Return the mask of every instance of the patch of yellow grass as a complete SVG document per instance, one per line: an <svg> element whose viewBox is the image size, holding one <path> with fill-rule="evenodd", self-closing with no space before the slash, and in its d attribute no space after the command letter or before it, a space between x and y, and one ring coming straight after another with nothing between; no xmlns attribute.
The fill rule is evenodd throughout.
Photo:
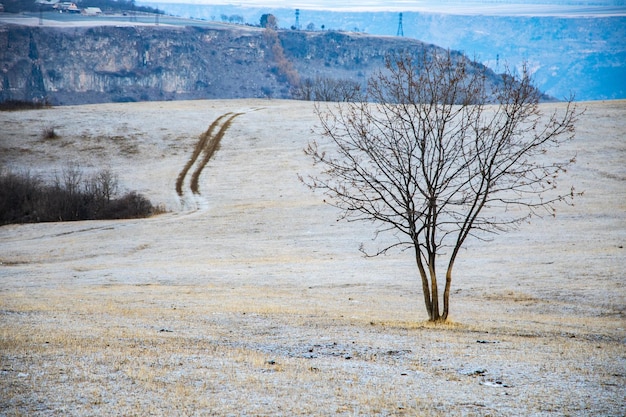
<svg viewBox="0 0 626 417"><path fill-rule="evenodd" d="M484 390L479 381L501 378L511 385L539 384L546 393L523 410L539 412L549 406L560 412L569 408L549 398L559 393L559 384L545 385L545 380L572 377L612 384L623 346L616 339L593 340L583 327L572 336L558 333L557 327L545 322L546 317L525 315L519 326L517 317L503 316L500 323L485 320L480 326L453 321L438 323L410 319L409 313L387 308L404 302L383 291L381 297L373 297L364 289L350 288L350 298L333 288L304 291L284 286L270 291L254 284L235 288L223 286L105 285L97 286L17 291L0 295L0 367L4 370L0 390L7 415L30 414L40 398L55 398L44 405L50 414L59 409L74 410L70 414L93 413L132 415L159 414L236 414L244 410L251 414L396 415L472 415L476 409L491 413L490 404L466 400ZM464 395L465 401L438 395L444 387ZM472 367L489 369L486 377L471 376ZM483 338L488 344L476 343ZM543 320L538 327L531 324Z"/></svg>

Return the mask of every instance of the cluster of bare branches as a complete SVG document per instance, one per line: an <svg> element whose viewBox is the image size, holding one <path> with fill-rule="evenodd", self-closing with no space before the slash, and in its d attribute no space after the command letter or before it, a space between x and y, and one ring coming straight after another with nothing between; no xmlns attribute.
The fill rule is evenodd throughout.
<svg viewBox="0 0 626 417"><path fill-rule="evenodd" d="M119 182L116 174L106 168L87 177L77 164L69 164L61 172L56 174L53 185L48 185L39 177L26 172L19 173L7 171L0 172L0 225L14 223L54 222L61 221L137 218L147 217L153 214L156 208L142 195L131 191L119 196Z"/></svg>
<svg viewBox="0 0 626 417"><path fill-rule="evenodd" d="M336 79L318 76L314 78L308 78L301 81L298 86L292 90L292 94L295 99L300 100L326 102L352 102L359 101L362 97L361 85L355 81L344 79Z"/></svg>
<svg viewBox="0 0 626 417"><path fill-rule="evenodd" d="M370 79L365 100L316 107L322 128L321 134L330 139L330 145L313 142L305 150L322 169L321 175L304 180L308 186L325 191L329 203L341 209L343 218L353 221L374 221L378 232L392 232L395 240L367 254L376 255L395 247L412 248L421 280L425 304L430 321L447 320L453 268L459 252L469 236L484 238L486 233L498 233L515 227L532 216L553 212L556 202L570 203L575 194L572 188L561 194L556 189L556 179L575 159L555 162L546 159L545 152L573 137L577 112L571 100L564 104L559 111L545 115L539 105L540 94L525 71L520 75L506 74L496 86L487 82L487 70L455 54L426 51L418 56L404 54L387 59L385 69ZM446 273L442 298L438 272L440 265Z"/></svg>

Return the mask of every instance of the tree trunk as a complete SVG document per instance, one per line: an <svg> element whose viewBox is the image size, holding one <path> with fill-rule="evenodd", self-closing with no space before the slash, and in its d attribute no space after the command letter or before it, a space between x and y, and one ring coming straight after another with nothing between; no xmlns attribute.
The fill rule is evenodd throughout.
<svg viewBox="0 0 626 417"><path fill-rule="evenodd" d="M433 322L432 311L432 301L429 286L428 278L421 258L421 254L419 250L419 246L417 242L414 243L415 255L416 261L422 283L422 287L425 305L427 311L429 315L429 320Z"/></svg>
<svg viewBox="0 0 626 417"><path fill-rule="evenodd" d="M431 266L429 269L430 273L431 287L431 310L430 321L439 321L440 319L439 303L438 286L435 269Z"/></svg>
<svg viewBox="0 0 626 417"><path fill-rule="evenodd" d="M452 265L450 265L447 270L446 275L446 281L445 288L443 296L443 306L442 321L447 320L449 312L449 300L450 292L452 277Z"/></svg>
<svg viewBox="0 0 626 417"><path fill-rule="evenodd" d="M452 278L452 272L458 251L462 244L458 244L454 249L449 262L446 272L446 280L443 298L443 310L442 319L443 321L447 320L449 313L449 300Z"/></svg>
<svg viewBox="0 0 626 417"><path fill-rule="evenodd" d="M430 315L430 321L440 321L441 319L439 308L438 283L436 273L435 258L435 254L431 253L429 256L429 267L431 294L431 308L432 312Z"/></svg>

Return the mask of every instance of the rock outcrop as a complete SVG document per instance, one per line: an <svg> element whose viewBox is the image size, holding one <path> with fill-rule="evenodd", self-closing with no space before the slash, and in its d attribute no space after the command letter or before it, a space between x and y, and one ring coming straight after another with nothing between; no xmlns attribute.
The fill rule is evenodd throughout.
<svg viewBox="0 0 626 417"><path fill-rule="evenodd" d="M38 27L5 25L0 27L0 100L43 101L56 105L135 101L228 98L291 97L294 80L319 77L339 78L364 83L371 72L382 66L385 55L401 50L418 50L435 47L410 39L335 32L268 31L258 28L234 25L229 28L154 26ZM291 77L288 71L296 71L299 77ZM284 69L284 57L291 64ZM277 59L277 48L281 50L281 58Z"/></svg>

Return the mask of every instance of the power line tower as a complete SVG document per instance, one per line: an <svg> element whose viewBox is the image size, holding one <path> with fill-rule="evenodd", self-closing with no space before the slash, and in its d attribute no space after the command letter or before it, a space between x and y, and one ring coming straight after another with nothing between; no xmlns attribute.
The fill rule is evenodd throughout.
<svg viewBox="0 0 626 417"><path fill-rule="evenodd" d="M400 37L404 37L403 26L402 19L403 21L403 14L401 13L399 13L399 19L398 23L397 36Z"/></svg>
<svg viewBox="0 0 626 417"><path fill-rule="evenodd" d="M297 9L295 11L296 22L295 20L295 28L296 30L300 30L300 23L299 19L300 15L300 11L301 10Z"/></svg>

